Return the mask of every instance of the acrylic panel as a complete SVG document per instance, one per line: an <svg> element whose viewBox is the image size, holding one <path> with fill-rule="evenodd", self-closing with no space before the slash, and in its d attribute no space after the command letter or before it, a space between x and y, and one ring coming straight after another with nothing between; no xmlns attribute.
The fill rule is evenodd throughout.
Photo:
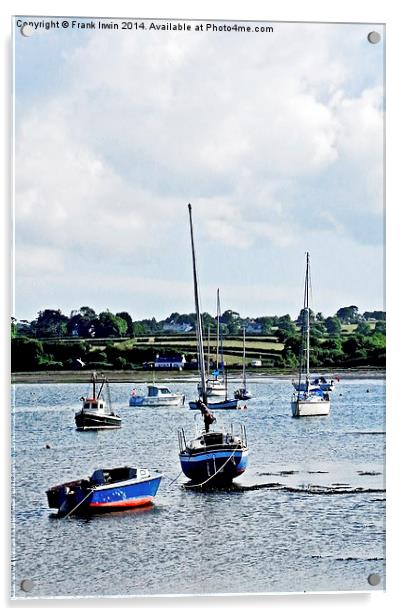
<svg viewBox="0 0 402 616"><path fill-rule="evenodd" d="M385 357L384 254L384 80L385 28L383 24L301 23L32 16L13 18L14 200L14 292L12 322L12 597L27 598L371 591L385 589Z"/></svg>

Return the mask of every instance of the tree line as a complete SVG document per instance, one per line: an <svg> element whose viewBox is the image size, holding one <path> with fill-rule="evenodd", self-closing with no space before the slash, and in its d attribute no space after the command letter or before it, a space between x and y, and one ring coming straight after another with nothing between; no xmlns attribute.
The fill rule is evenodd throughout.
<svg viewBox="0 0 402 616"><path fill-rule="evenodd" d="M163 332L163 323L194 323L195 315L181 315L174 313L166 320L161 322L151 319L135 322L127 312L112 314L109 310L98 315L91 308L84 307L67 317L59 311L45 309L29 326L28 330L18 329L15 321L12 325L12 372L44 370L72 370L81 368L131 370L139 368L145 363L154 361L157 352L161 355L183 353L183 343L174 344L179 338L172 338L171 345L159 344L157 334ZM385 366L386 329L385 312L375 311L360 314L355 306L339 309L335 315L329 317L310 311L310 363L312 367L330 367ZM259 317L248 321L261 326L261 334L270 335L284 346L263 355L263 365L275 368L286 368L293 369L297 367L301 341L300 331L307 313L301 311L297 319L292 321L290 315ZM233 311L227 311L221 316L223 335L237 335L246 321ZM204 314L204 329L216 327L216 319L210 315ZM113 338L138 337L131 346L118 344ZM194 348L187 348L186 353L187 362L197 362ZM154 341L152 345L141 343L141 335L153 335ZM350 331L345 331L345 325L353 325ZM97 346L96 340L101 338L103 342ZM258 349L253 349L253 354L258 356Z"/></svg>
<svg viewBox="0 0 402 616"><path fill-rule="evenodd" d="M40 339L53 338L115 338L153 335L164 332L167 325L175 326L180 332L180 326L185 324L195 330L196 317L195 313L181 314L175 312L165 319L158 321L153 317L148 319L134 320L128 312L124 311L115 314L108 310L97 313L91 307L85 306L77 310L73 310L68 318L60 309L45 309L39 312L37 318L32 321L12 319L11 330L12 337L22 336ZM242 318L239 313L232 310L226 310L221 316L220 322L223 335L239 335L244 327L251 329L250 333L259 333L263 335L275 334L279 330L295 333L296 325L300 325L303 318L303 310L294 322L289 314L278 316L263 316ZM317 331L331 335L340 334L343 325L348 324L366 325L370 322L385 322L385 311L376 311L359 313L357 306L341 307L335 315L326 317L320 312L316 314L310 310L310 321ZM216 317L206 312L202 314L205 331L209 328L214 333L217 325Z"/></svg>

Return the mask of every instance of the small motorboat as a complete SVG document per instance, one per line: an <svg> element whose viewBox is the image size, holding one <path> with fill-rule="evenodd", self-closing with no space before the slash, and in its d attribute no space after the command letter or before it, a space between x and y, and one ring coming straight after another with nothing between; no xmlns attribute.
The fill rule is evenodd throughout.
<svg viewBox="0 0 402 616"><path fill-rule="evenodd" d="M160 484L162 474L151 475L148 469L127 467L121 467L110 469L99 469L94 471L90 478L72 481L52 487L46 491L49 507L56 509L60 515L69 515L73 513L103 512L129 509L151 504Z"/></svg>
<svg viewBox="0 0 402 616"><path fill-rule="evenodd" d="M75 416L75 422L78 430L101 429L121 428L121 417L112 411L109 386L105 377L102 377L98 391L96 391L98 381L96 371L91 374L92 393L87 397L81 397L82 409ZM107 402L103 397L103 390L106 390Z"/></svg>
<svg viewBox="0 0 402 616"><path fill-rule="evenodd" d="M147 395L138 395L134 388L131 394L129 401L129 406L143 406L147 407L164 406L181 406L184 404L185 398L184 394L178 393L172 393L168 387L164 386L159 386L154 384L152 385L148 385L148 390Z"/></svg>

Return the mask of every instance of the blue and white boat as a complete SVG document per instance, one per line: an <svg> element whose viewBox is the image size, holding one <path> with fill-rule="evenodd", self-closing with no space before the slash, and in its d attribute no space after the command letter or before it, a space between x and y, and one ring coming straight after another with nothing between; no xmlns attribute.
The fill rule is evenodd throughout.
<svg viewBox="0 0 402 616"><path fill-rule="evenodd" d="M180 429L178 434L179 440L179 455L182 471L193 483L203 483L209 486L229 484L246 470L248 459L247 437L244 425L240 424L239 434L235 433L232 426L228 429L218 429L210 431L203 430L197 437L187 442L184 429Z"/></svg>
<svg viewBox="0 0 402 616"><path fill-rule="evenodd" d="M242 382L242 386L234 392L235 399L240 400L248 400L253 397L251 392L247 389L246 376L246 363L245 340L245 329L243 326L243 359Z"/></svg>
<svg viewBox="0 0 402 616"><path fill-rule="evenodd" d="M293 417L317 416L324 416L329 414L330 410L330 402L329 393L321 389L319 385L313 385L310 375L310 315L309 300L311 288L310 261L309 253L307 251L306 256L306 268L304 288L303 322L301 329L301 337L299 367L299 375L297 383L293 382L293 387L297 391L293 393L291 401L291 409Z"/></svg>
<svg viewBox="0 0 402 616"><path fill-rule="evenodd" d="M213 397L227 397L227 384L225 380L225 370L223 348L223 340L221 336L220 319L221 319L220 296L220 292L218 287L217 292L217 319L216 317L217 329L216 352L215 368L206 378L206 389L208 398ZM208 331L208 349L207 360L208 372L210 368L209 353L209 328ZM198 394L202 396L202 384L198 383Z"/></svg>
<svg viewBox="0 0 402 616"><path fill-rule="evenodd" d="M225 399L218 401L214 402L208 401L208 408L211 410L233 410L238 408L239 402L237 399ZM198 407L198 401L190 401L189 406L190 410L196 410Z"/></svg>
<svg viewBox="0 0 402 616"><path fill-rule="evenodd" d="M204 430L197 430L198 434L193 438L187 441L184 429L179 429L179 458L183 473L196 485L206 485L210 487L214 485L230 484L234 478L242 474L247 466L248 454L247 438L245 428L241 423L239 433L235 434L231 425L231 429L220 429L210 430L210 426L216 421L208 407L204 354L202 332L202 323L199 302L198 282L196 265L192 219L191 205L188 204L189 211L193 269L194 293L195 302L198 364L200 372L201 398L195 405L200 409L204 422Z"/></svg>
<svg viewBox="0 0 402 616"><path fill-rule="evenodd" d="M184 394L178 393L172 393L168 387L153 384L147 386L147 395L141 395L137 393L136 389L133 389L129 400L129 406L151 407L164 406L181 406L184 404L185 398Z"/></svg>
<svg viewBox="0 0 402 616"><path fill-rule="evenodd" d="M333 379L327 380L325 377L321 376L319 377L315 377L311 379L310 387L321 390L326 392L335 390L335 380ZM306 391L306 382L301 382L293 381L293 386L296 391Z"/></svg>
<svg viewBox="0 0 402 616"><path fill-rule="evenodd" d="M69 482L52 487L46 491L49 507L57 509L60 515L70 515L74 513L103 512L131 509L151 504L158 490L162 475L158 474L151 475L148 469L127 467L120 467L111 469L98 469L87 479L82 479Z"/></svg>

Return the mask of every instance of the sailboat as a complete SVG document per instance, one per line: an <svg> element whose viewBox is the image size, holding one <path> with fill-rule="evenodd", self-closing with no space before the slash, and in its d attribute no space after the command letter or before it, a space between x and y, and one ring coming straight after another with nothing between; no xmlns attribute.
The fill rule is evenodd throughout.
<svg viewBox="0 0 402 616"><path fill-rule="evenodd" d="M330 402L328 393L323 391L318 387L311 383L310 372L310 314L309 299L311 286L310 263L310 257L308 251L306 254L306 268L304 290L303 321L301 329L301 340L299 364L299 374L297 386L294 386L296 390L293 394L291 402L292 415L295 417L328 415L330 410Z"/></svg>
<svg viewBox="0 0 402 616"><path fill-rule="evenodd" d="M201 314L200 315L198 282L195 253L191 204L188 205L189 214L193 270L194 296L195 302L198 363L200 373L201 395L197 403L206 428L198 432L197 436L187 441L184 429L179 429L179 457L182 470L185 475L199 486L203 485L230 484L233 479L245 471L248 459L248 448L245 427L241 423L237 434L232 424L229 429L210 429L216 420L208 408Z"/></svg>
<svg viewBox="0 0 402 616"><path fill-rule="evenodd" d="M217 409L237 409L239 404L238 400L237 398L229 399L227 394L228 394L227 372L225 369L224 376L224 385L225 389L224 392L224 398L213 402L209 400L208 403L208 408L212 410ZM193 410L198 409L198 401L189 401L189 408ZM208 384L207 387L207 398L209 398L208 389Z"/></svg>
<svg viewBox="0 0 402 616"><path fill-rule="evenodd" d="M208 397L220 397L227 396L226 386L223 378L221 370L224 370L223 348L220 333L220 319L221 315L220 304L220 293L218 287L217 292L217 332L216 355L216 363L215 368L211 374L207 378L206 384ZM198 392L200 396L202 392L201 382L198 385ZM208 372L209 370L209 351L208 353Z"/></svg>
<svg viewBox="0 0 402 616"><path fill-rule="evenodd" d="M121 428L121 417L113 412L111 408L111 403L109 385L105 377L102 378L98 391L96 391L98 380L96 372L92 372L91 378L92 390L91 395L85 398L81 397L82 405L82 409L75 414L75 422L78 430ZM107 396L107 402L103 397L103 391L105 388Z"/></svg>
<svg viewBox="0 0 402 616"><path fill-rule="evenodd" d="M234 392L234 397L238 400L248 400L252 398L252 393L247 389L246 378L246 364L245 341L245 329L243 326L243 366L242 381L242 385L239 389Z"/></svg>

